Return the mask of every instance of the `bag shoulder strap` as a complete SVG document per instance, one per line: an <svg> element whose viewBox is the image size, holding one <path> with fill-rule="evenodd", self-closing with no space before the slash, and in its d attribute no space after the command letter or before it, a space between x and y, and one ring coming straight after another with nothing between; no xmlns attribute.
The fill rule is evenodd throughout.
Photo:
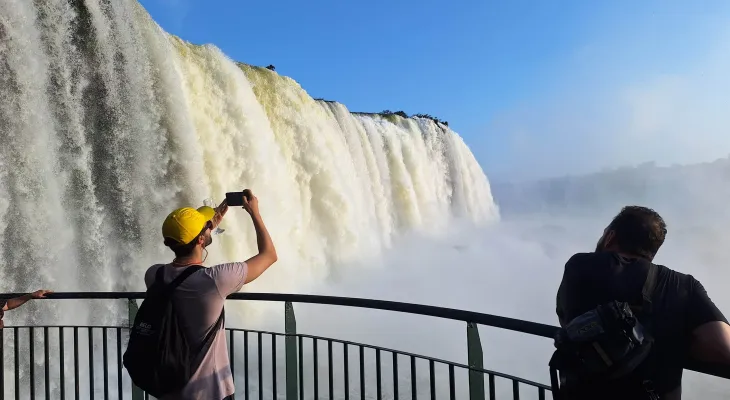
<svg viewBox="0 0 730 400"><path fill-rule="evenodd" d="M165 266L166 265L159 265L156 271L155 275L155 279L154 283L158 284L159 285L164 285L164 279L163 274Z"/></svg>
<svg viewBox="0 0 730 400"><path fill-rule="evenodd" d="M201 266L189 266L177 277L168 285L164 285L164 279L163 277L165 265L161 265L156 272L155 278L155 282L164 287L162 289L165 293L170 294L191 275L198 270L199 270L205 267Z"/></svg>
<svg viewBox="0 0 730 400"><path fill-rule="evenodd" d="M646 313L651 313L653 304L653 296L656 285L656 282L658 270L657 266L653 263L650 263L649 269L642 290L642 299L643 297L642 311Z"/></svg>
<svg viewBox="0 0 730 400"><path fill-rule="evenodd" d="M224 322L225 318L225 308L223 308L216 322L204 339L203 344L205 347L205 344L212 340L212 339L215 335L221 328L221 326Z"/></svg>
<svg viewBox="0 0 730 400"><path fill-rule="evenodd" d="M196 371L203 359L212 345L215 336L221 328L224 322L225 318L225 308L223 308L216 322L211 329L206 335L192 361L191 365Z"/></svg>

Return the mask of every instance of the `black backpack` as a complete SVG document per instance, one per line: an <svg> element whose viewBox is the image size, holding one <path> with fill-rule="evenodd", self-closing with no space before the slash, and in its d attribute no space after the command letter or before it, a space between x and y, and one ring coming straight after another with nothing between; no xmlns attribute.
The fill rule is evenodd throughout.
<svg viewBox="0 0 730 400"><path fill-rule="evenodd" d="M567 400L578 399L642 399L653 400L658 398L650 378L653 358L651 352L654 341L652 333L652 297L656 282L657 266L651 263L642 291L642 303L639 307L626 302L612 301L601 305L575 318L557 332L555 339L556 350L549 363L551 370L551 384L555 399ZM561 372L559 380L556 370Z"/></svg>
<svg viewBox="0 0 730 400"><path fill-rule="evenodd" d="M198 349L192 349L180 324L179 317L172 298L174 290L193 273L205 267L199 266L188 267L168 285L164 284L163 278L164 266L160 266L156 272L155 282L148 288L145 298L138 311L131 329L128 345L123 357L123 363L135 385L154 397L159 398L166 394L181 390L197 369L210 346L224 319L224 310Z"/></svg>

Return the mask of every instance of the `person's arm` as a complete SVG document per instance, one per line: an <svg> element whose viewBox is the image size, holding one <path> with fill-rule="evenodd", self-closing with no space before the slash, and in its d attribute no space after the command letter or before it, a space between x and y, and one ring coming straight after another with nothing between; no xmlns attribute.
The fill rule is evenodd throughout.
<svg viewBox="0 0 730 400"><path fill-rule="evenodd" d="M222 220L228 209L227 201L223 200L215 209L215 213L211 221L213 224L213 228L217 228L220 223Z"/></svg>
<svg viewBox="0 0 730 400"><path fill-rule="evenodd" d="M45 295L53 292L49 290L39 290L37 291L14 298L8 300L2 308L3 311L8 311L20 307L28 301L32 299L39 299L45 297Z"/></svg>
<svg viewBox="0 0 730 400"><path fill-rule="evenodd" d="M690 346L690 356L694 359L701 361L725 364L730 365L730 325L723 321L711 321L699 326L692 331Z"/></svg>
<svg viewBox="0 0 730 400"><path fill-rule="evenodd" d="M251 216L256 231L259 253L244 262L233 262L217 265L206 270L214 280L219 293L224 298L240 290L244 284L251 282L261 275L267 268L277 261L277 257L275 248L258 210L258 200L252 193L250 202L244 196L244 203L243 207Z"/></svg>
<svg viewBox="0 0 730 400"><path fill-rule="evenodd" d="M258 278L261 274L278 260L278 258L275 247L267 229L259 212L258 205L258 200L251 192L251 199L250 201L244 197L244 208L251 216L257 238L258 254L245 261L247 265L247 273L245 282L246 284Z"/></svg>
<svg viewBox="0 0 730 400"><path fill-rule="evenodd" d="M726 364L730 366L730 326L726 318L711 300L702 284L691 276L692 284L689 295L688 311L688 326L690 333L689 356L694 359L700 361Z"/></svg>

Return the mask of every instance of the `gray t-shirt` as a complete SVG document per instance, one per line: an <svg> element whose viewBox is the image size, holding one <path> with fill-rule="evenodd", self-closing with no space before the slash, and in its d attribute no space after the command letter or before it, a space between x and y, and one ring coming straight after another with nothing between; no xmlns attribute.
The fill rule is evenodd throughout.
<svg viewBox="0 0 730 400"><path fill-rule="evenodd" d="M199 346L218 320L227 296L240 290L244 284L247 274L247 265L243 262L233 262L217 265L194 272L177 288L173 296L175 303L181 307L180 320L187 338L193 346ZM178 393L166 396L161 400L220 400L235 393L227 347L224 326L221 326L200 366L186 386ZM187 267L166 265L152 265L145 274L145 283L148 287L153 284L158 267L164 267L164 283L170 283Z"/></svg>

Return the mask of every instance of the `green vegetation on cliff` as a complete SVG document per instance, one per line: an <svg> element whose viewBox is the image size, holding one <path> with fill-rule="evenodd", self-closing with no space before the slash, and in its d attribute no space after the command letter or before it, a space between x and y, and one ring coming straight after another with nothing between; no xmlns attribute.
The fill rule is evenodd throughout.
<svg viewBox="0 0 730 400"><path fill-rule="evenodd" d="M448 122L439 119L428 114L415 114L410 117L412 117L428 119L438 124L442 124L448 127ZM396 111L394 112L389 110L385 110L378 114L387 118L390 116L399 116L403 118L410 118L404 111Z"/></svg>

